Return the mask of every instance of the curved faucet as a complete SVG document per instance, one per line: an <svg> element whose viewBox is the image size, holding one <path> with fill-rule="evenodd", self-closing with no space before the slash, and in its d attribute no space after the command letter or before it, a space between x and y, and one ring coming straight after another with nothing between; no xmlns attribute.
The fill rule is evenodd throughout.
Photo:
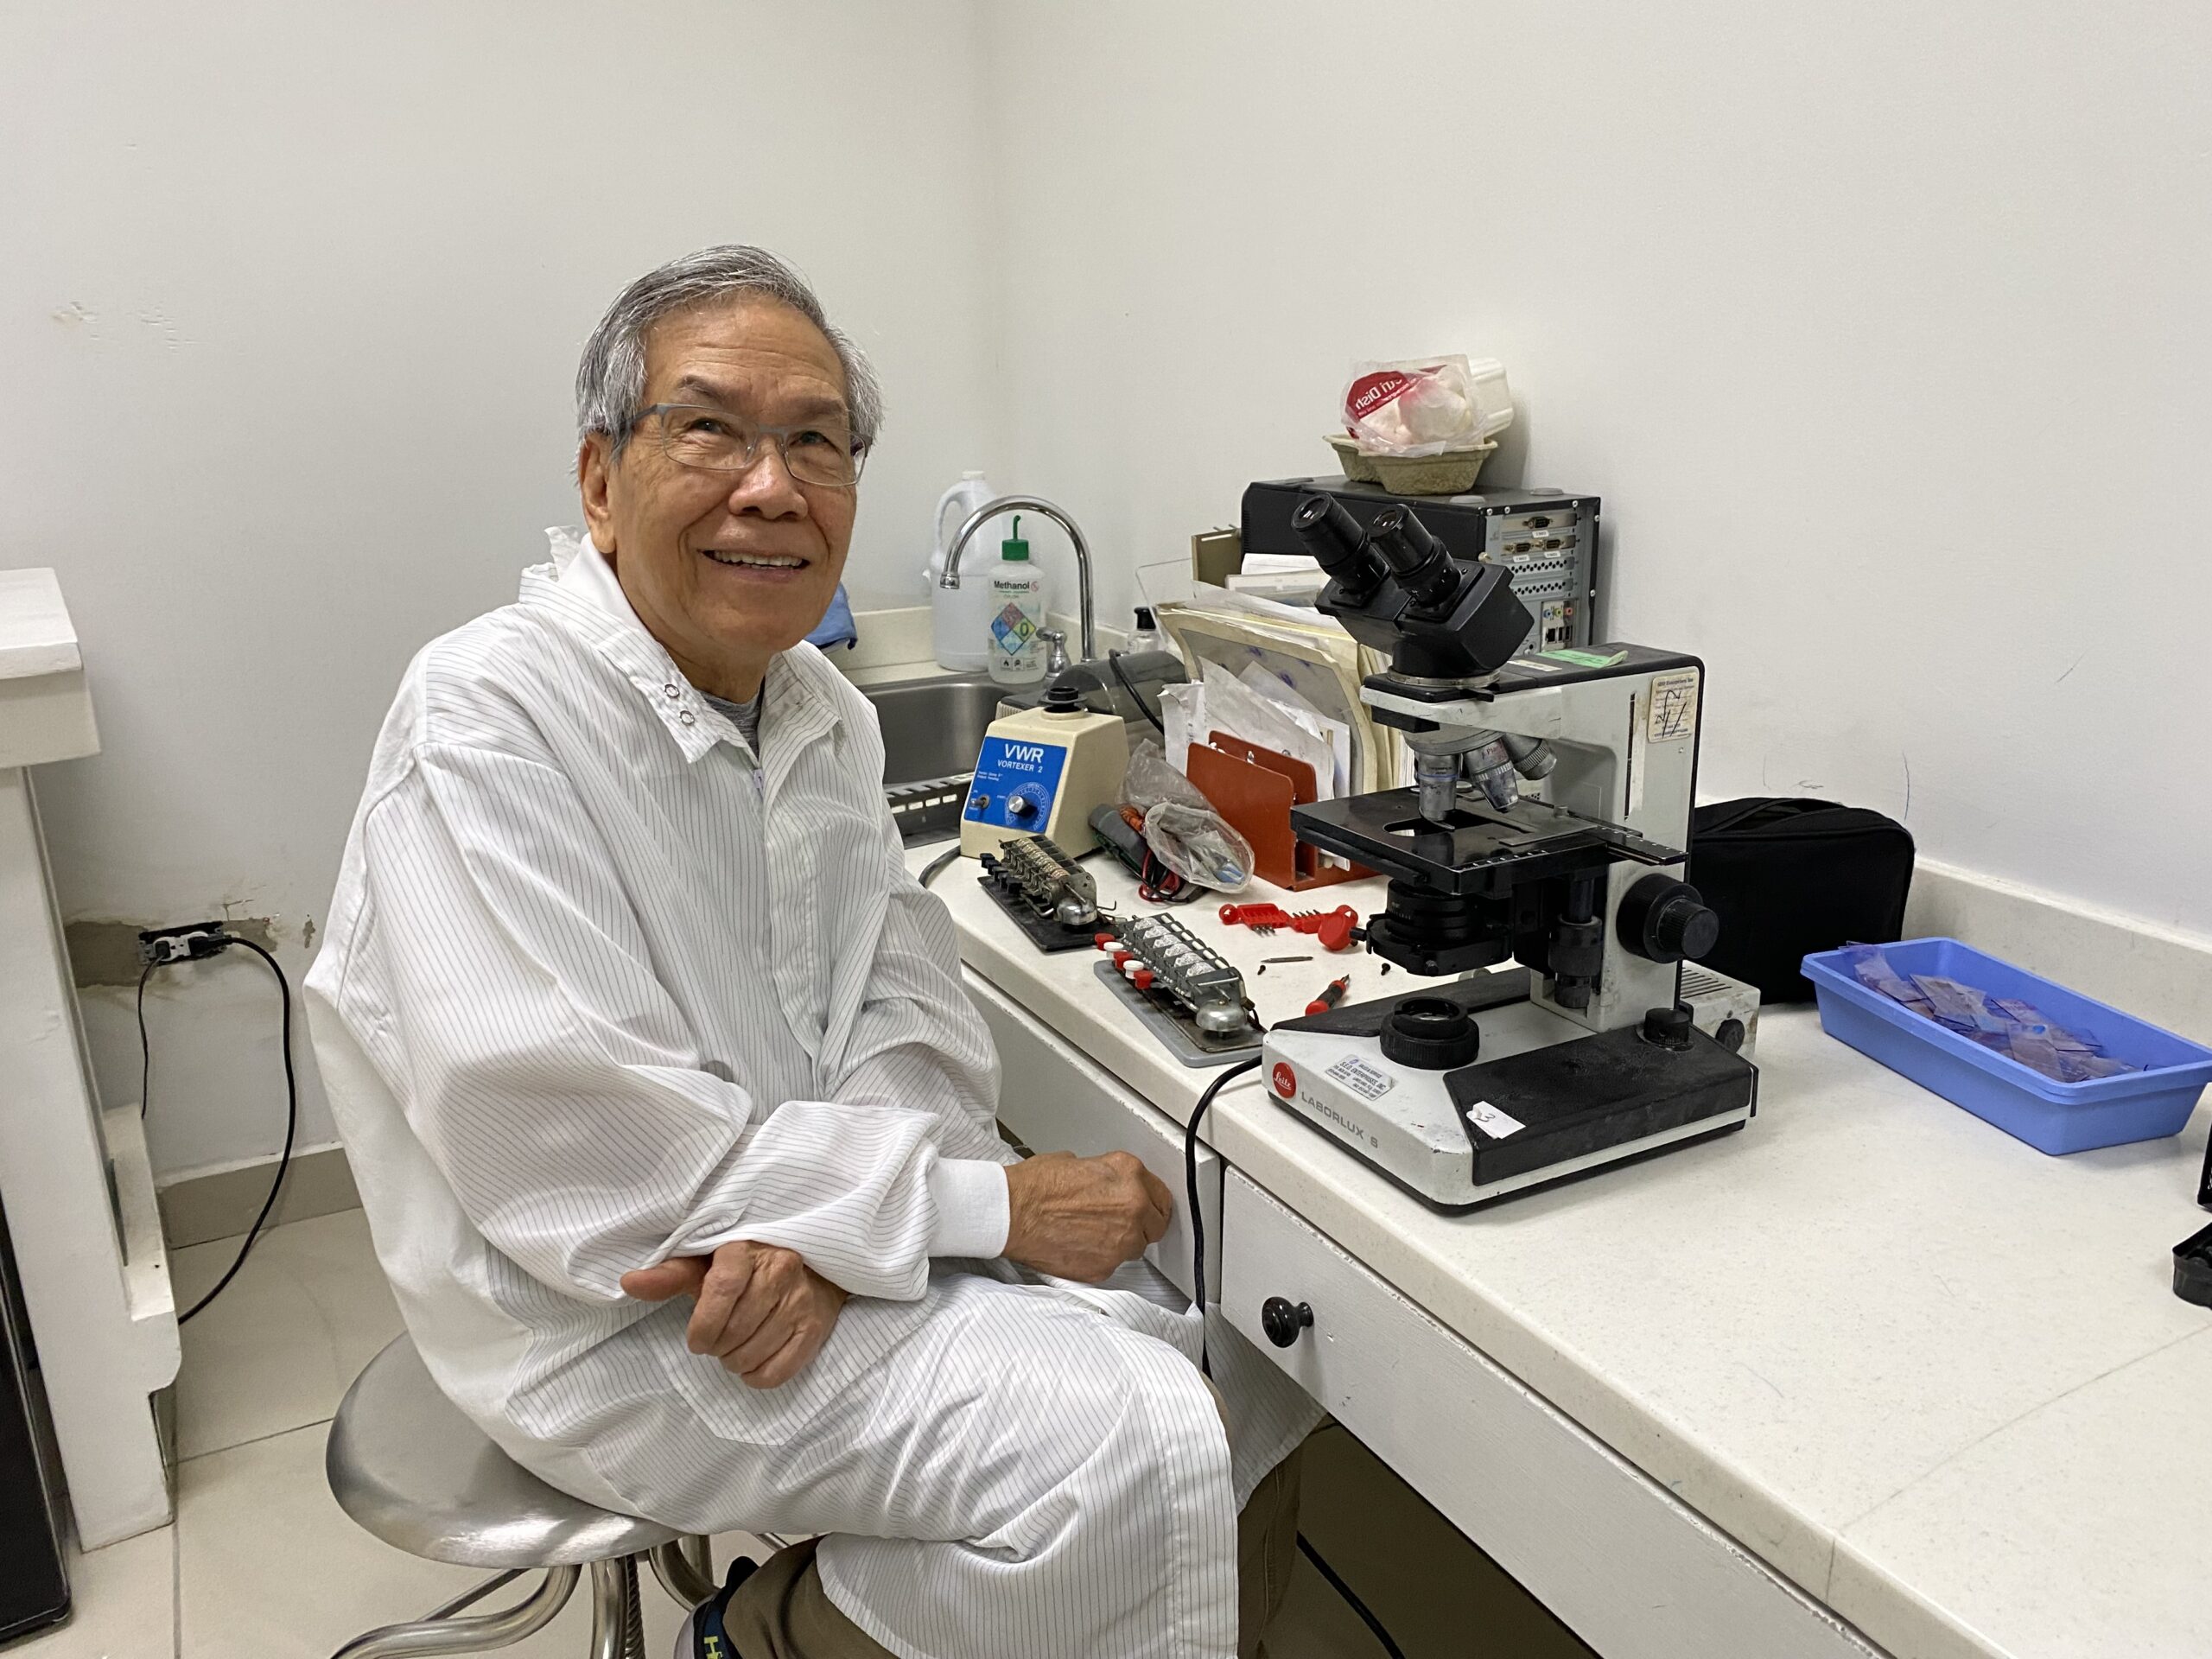
<svg viewBox="0 0 2212 1659"><path fill-rule="evenodd" d="M1005 512L1023 512L1039 514L1057 524L1066 533L1075 554L1078 576L1081 660L1094 661L1097 658L1095 629L1091 566L1087 543L1077 524L1062 509L1043 499L1022 495L1007 495L982 504L963 522L949 545L940 587L953 591L960 586L958 569L965 546L986 521Z"/></svg>

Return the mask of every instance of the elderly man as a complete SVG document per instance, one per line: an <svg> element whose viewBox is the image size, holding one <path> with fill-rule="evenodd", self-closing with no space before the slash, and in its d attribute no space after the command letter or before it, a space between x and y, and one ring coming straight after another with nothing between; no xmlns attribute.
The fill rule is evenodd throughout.
<svg viewBox="0 0 2212 1659"><path fill-rule="evenodd" d="M1294 1535L1296 1446L1318 1415L1309 1402L1217 1322L1211 1339L1217 1390L1198 1371L1198 1319L1140 1255L1166 1225L1170 1194L1132 1158L1018 1157L995 1134L996 1065L987 1033L963 994L947 915L908 875L880 791L882 745L869 705L806 644L840 580L880 401L869 370L794 273L760 250L725 246L656 270L620 296L588 344L577 381L585 541L524 575L519 599L431 643L410 665L377 745L308 993L318 1050L383 1262L423 1359L446 1393L518 1462L586 1500L686 1529L826 1535L745 1579L719 1614L744 1659L895 1654L918 1659L1249 1655L1286 1580Z"/></svg>

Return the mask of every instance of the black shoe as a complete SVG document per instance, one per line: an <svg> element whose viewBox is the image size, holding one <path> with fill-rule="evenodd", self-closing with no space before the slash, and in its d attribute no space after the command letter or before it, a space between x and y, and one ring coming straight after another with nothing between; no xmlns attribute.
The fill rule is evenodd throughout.
<svg viewBox="0 0 2212 1659"><path fill-rule="evenodd" d="M724 1630L724 1613L734 1593L759 1567L751 1558L739 1557L731 1561L723 1586L712 1597L697 1606L680 1632L674 1659L745 1659Z"/></svg>

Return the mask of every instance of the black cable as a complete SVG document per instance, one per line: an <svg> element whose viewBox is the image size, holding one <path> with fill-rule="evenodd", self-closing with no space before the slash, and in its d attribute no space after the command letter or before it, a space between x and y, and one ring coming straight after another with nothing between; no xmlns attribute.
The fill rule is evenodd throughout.
<svg viewBox="0 0 2212 1659"><path fill-rule="evenodd" d="M957 844L949 850L935 859L923 869L918 879L920 887L927 888L935 877L961 855L961 848Z"/></svg>
<svg viewBox="0 0 2212 1659"><path fill-rule="evenodd" d="M1186 1124L1184 1142L1187 1197L1192 1236L1194 1302L1200 1313L1201 1371L1211 1376L1205 1338L1206 1298L1204 1222L1198 1188L1198 1145L1200 1126L1217 1094L1230 1079L1260 1067L1263 1057L1256 1056L1222 1070L1201 1094ZM1392 1659L1404 1659L1403 1652L1375 1614L1319 1554L1301 1531L1298 1536L1299 1547L1334 1590L1360 1618Z"/></svg>
<svg viewBox="0 0 2212 1659"><path fill-rule="evenodd" d="M1315 1548L1301 1530L1297 1540L1299 1548L1330 1585L1360 1618L1392 1659L1404 1659L1403 1652L1381 1622Z"/></svg>
<svg viewBox="0 0 2212 1659"><path fill-rule="evenodd" d="M271 952L252 941L225 934L208 955L231 945L241 945L259 956L276 976L283 998L282 1033L287 1096L287 1129L278 1168L267 1196L236 1257L216 1285L177 1319L180 1325L194 1318L226 1289L243 1265L273 1209L286 1175L295 1144L298 1110L298 1096L292 1049L292 995L286 974ZM146 1046L143 1012L139 1027L142 1041L142 1076L149 1071L149 1049ZM148 964L141 977L142 1011L143 983L153 967L164 964L158 961ZM142 1117L146 1109L142 1098Z"/></svg>
<svg viewBox="0 0 2212 1659"><path fill-rule="evenodd" d="M149 1098L150 1050L144 1015L144 997L147 982L155 969L163 964L160 958L151 958L144 963L137 984L136 1001L137 1027L141 1043L142 1058L141 1120L145 1121Z"/></svg>
<svg viewBox="0 0 2212 1659"><path fill-rule="evenodd" d="M1256 1056L1230 1066L1219 1072L1200 1096L1186 1125L1185 1141L1186 1192L1193 1242L1193 1274L1194 1300L1200 1319L1202 1373L1211 1376L1205 1339L1205 1319L1207 1304L1205 1262L1205 1236L1203 1215L1199 1197L1198 1148L1200 1125L1219 1090L1233 1077L1258 1068L1262 1059Z"/></svg>
<svg viewBox="0 0 2212 1659"><path fill-rule="evenodd" d="M1123 652L1116 651L1109 652L1108 661L1112 671L1123 689L1127 691L1142 715L1165 737L1164 724L1160 715L1147 705L1141 694L1120 663Z"/></svg>

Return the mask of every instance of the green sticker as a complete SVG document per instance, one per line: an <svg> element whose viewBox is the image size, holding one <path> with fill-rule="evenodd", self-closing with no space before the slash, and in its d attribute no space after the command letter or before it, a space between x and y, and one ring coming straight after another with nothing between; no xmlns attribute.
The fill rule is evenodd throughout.
<svg viewBox="0 0 2212 1659"><path fill-rule="evenodd" d="M1543 657L1566 662L1576 666L1592 669L1612 666L1625 659L1625 650L1605 653L1569 649L1557 649L1537 653Z"/></svg>

